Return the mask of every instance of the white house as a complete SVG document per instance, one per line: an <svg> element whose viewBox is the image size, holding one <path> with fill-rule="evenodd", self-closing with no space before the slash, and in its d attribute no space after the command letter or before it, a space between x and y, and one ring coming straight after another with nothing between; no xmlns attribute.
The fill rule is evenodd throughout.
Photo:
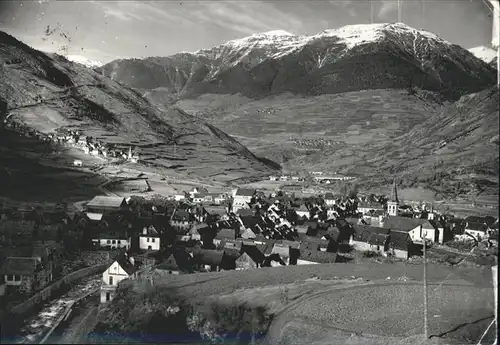
<svg viewBox="0 0 500 345"><path fill-rule="evenodd" d="M329 192L325 194L324 199L326 205L330 207L335 205L337 200L337 199L341 198L333 195L333 194Z"/></svg>
<svg viewBox="0 0 500 345"><path fill-rule="evenodd" d="M476 240L480 241L483 239L488 237L488 226L485 224L473 222L467 222L465 226L465 228L464 232L470 235L476 239Z"/></svg>
<svg viewBox="0 0 500 345"><path fill-rule="evenodd" d="M309 219L310 215L310 213L306 206L303 203L299 208L295 209L295 211L298 217L302 218L305 217L308 219Z"/></svg>
<svg viewBox="0 0 500 345"><path fill-rule="evenodd" d="M384 211L384 207L381 204L373 202L359 202L357 207L357 211L358 213L362 213L363 215L367 215L371 210L376 211Z"/></svg>
<svg viewBox="0 0 500 345"><path fill-rule="evenodd" d="M233 212L236 213L238 209L249 207L248 206L256 192L256 190L254 189L250 189L238 188L234 194L234 198L232 208L233 206Z"/></svg>
<svg viewBox="0 0 500 345"><path fill-rule="evenodd" d="M183 194L178 194L174 195L174 200L176 201L180 201L185 199L185 195Z"/></svg>
<svg viewBox="0 0 500 345"><path fill-rule="evenodd" d="M81 167L83 163L82 162L81 160L74 160L73 165L76 166Z"/></svg>
<svg viewBox="0 0 500 345"><path fill-rule="evenodd" d="M151 226L142 228L144 229L142 233L139 237L139 248L142 250L152 250L156 251L160 250L160 237L158 232L155 228L155 227L151 225Z"/></svg>
<svg viewBox="0 0 500 345"><path fill-rule="evenodd" d="M137 278L137 268L135 265L134 259L132 257L128 258L126 256L122 256L110 265L110 266L107 270L103 272L102 276L101 289L101 304L112 300L116 293L116 290L120 281L127 279L133 279Z"/></svg>
<svg viewBox="0 0 500 345"><path fill-rule="evenodd" d="M422 243L422 239L426 238L428 241L442 243L443 239L443 231L441 231L432 224L429 220L425 219L408 218L397 216L391 216L384 218L382 216L378 222L372 221L370 226L385 228L397 232L404 232L408 234L412 242L417 243Z"/></svg>

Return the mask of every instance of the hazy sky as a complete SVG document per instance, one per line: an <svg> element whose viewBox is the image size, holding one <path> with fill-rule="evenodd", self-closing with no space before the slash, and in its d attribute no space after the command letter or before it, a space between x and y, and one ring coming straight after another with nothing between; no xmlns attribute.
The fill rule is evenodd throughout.
<svg viewBox="0 0 500 345"><path fill-rule="evenodd" d="M105 62L120 57L164 56L183 51L193 51L214 46L228 40L247 36L254 33L280 29L296 34L314 34L326 29L332 29L351 24L370 23L370 4L369 0L333 1L308 0L300 1L246 1L242 0L224 1L175 1L171 0L157 1L94 1L86 0L74 1L54 0L10 1L0 0L0 30L5 31L37 49L67 54L80 55ZM491 40L491 14L482 0L427 0L422 7L422 0L403 0L402 21L416 28L424 28L452 42L467 48L483 45L488 46ZM374 22L397 22L397 0L372 0ZM46 35L45 31L49 24L51 28Z"/></svg>

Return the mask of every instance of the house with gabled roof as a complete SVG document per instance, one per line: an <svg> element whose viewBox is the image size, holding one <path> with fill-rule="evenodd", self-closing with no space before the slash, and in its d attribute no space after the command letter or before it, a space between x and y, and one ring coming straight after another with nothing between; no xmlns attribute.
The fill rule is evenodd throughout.
<svg viewBox="0 0 500 345"><path fill-rule="evenodd" d="M193 261L192 259L193 267L202 271L219 271L223 263L224 255L224 251L208 249L198 249L192 252Z"/></svg>
<svg viewBox="0 0 500 345"><path fill-rule="evenodd" d="M223 228L218 231L218 232L213 241L214 245L218 246L221 242L227 240L231 240L235 241L237 237L237 233L235 229L231 228Z"/></svg>
<svg viewBox="0 0 500 345"><path fill-rule="evenodd" d="M476 222L466 221L464 232L464 233L468 234L476 239L476 240L480 241L483 239L488 238L488 225L484 223L480 223Z"/></svg>
<svg viewBox="0 0 500 345"><path fill-rule="evenodd" d="M335 253L318 251L303 249L300 250L300 255L297 260L297 265L320 264L326 264L335 263L337 258L337 254Z"/></svg>
<svg viewBox="0 0 500 345"><path fill-rule="evenodd" d="M119 282L120 282L126 279L136 279L138 275L138 272L134 258L128 257L125 253L124 255L122 255L109 266L107 270L104 271L102 275L101 290L101 303L107 302L113 299L116 294L116 292Z"/></svg>
<svg viewBox="0 0 500 345"><path fill-rule="evenodd" d="M16 288L19 293L29 295L36 291L41 289L51 282L47 271L41 261L34 257L6 257L3 262L0 268L0 273L4 278L6 286Z"/></svg>
<svg viewBox="0 0 500 345"><path fill-rule="evenodd" d="M238 188L235 192L233 198L233 202L232 206L233 208L233 212L236 213L238 209L243 208L247 208L249 203L251 203L252 199L256 193L256 189Z"/></svg>
<svg viewBox="0 0 500 345"><path fill-rule="evenodd" d="M166 261L157 266L156 269L168 271L169 274L174 274L191 273L193 272L192 261L192 257L182 248L176 248L168 257Z"/></svg>
<svg viewBox="0 0 500 345"><path fill-rule="evenodd" d="M142 250L152 250L156 251L160 250L160 235L156 228L152 225L148 226L150 227L144 227L142 232L139 237L139 248Z"/></svg>
<svg viewBox="0 0 500 345"><path fill-rule="evenodd" d="M359 201L357 207L357 212L362 214L365 215L370 214L368 213L378 211L382 212L386 212L384 206L377 202L367 201Z"/></svg>
<svg viewBox="0 0 500 345"><path fill-rule="evenodd" d="M240 234L241 238L246 239L254 239L256 238L256 234L249 228L245 228Z"/></svg>

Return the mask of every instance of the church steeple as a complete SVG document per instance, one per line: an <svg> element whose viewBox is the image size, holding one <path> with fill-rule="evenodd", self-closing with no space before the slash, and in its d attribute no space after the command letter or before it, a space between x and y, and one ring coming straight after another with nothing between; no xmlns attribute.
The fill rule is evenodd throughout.
<svg viewBox="0 0 500 345"><path fill-rule="evenodd" d="M389 201L387 203L387 211L389 216L398 216L399 206L399 201L398 197L397 192L396 180L394 180Z"/></svg>
<svg viewBox="0 0 500 345"><path fill-rule="evenodd" d="M396 181L394 178L392 188L390 201L393 202L399 203L399 201L397 191Z"/></svg>

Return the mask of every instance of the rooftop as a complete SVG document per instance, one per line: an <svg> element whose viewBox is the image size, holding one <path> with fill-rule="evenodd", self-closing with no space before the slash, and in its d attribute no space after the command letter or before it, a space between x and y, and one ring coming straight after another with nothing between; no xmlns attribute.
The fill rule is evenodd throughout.
<svg viewBox="0 0 500 345"><path fill-rule="evenodd" d="M96 196L87 204L87 208L90 207L98 208L102 207L111 208L120 208L124 205L126 204L125 198L121 197L103 196Z"/></svg>

